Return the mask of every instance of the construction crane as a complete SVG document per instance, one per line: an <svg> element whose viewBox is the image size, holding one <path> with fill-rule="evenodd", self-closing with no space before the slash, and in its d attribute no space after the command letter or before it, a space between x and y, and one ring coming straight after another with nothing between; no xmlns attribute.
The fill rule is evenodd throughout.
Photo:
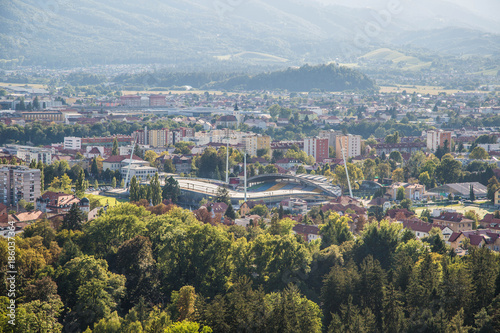
<svg viewBox="0 0 500 333"><path fill-rule="evenodd" d="M350 196L351 197L353 197L353 195L350 180L349 176L348 171L347 165L345 157L345 152L342 143L342 139L339 140L342 153L344 165L345 167L346 175L348 183L349 190Z"/></svg>
<svg viewBox="0 0 500 333"><path fill-rule="evenodd" d="M124 189L126 190L128 186L127 187L130 171L132 164L133 156L136 143L136 140L130 143L132 143L132 148L130 158L130 162L128 167L126 176L124 184Z"/></svg>

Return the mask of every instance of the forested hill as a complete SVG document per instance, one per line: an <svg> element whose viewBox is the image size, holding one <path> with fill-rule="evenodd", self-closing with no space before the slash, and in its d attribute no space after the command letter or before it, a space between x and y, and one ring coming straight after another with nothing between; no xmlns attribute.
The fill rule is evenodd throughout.
<svg viewBox="0 0 500 333"><path fill-rule="evenodd" d="M250 90L267 90L285 89L291 91L310 91L314 89L329 91L362 90L371 90L375 89L375 84L368 76L358 71L345 67L334 64L313 66L305 65L299 68L289 68L286 70L260 74L253 76L242 76L231 78L223 82L218 82L211 85L212 88L233 90L237 89Z"/></svg>
<svg viewBox="0 0 500 333"><path fill-rule="evenodd" d="M141 86L146 89L156 87L166 87L170 88L187 85L200 89L213 89L234 91L239 90L270 90L285 89L289 91L296 91L307 92L317 89L327 91L361 90L366 91L376 89L374 81L364 74L356 70L334 64L312 66L306 65L299 68L292 67L285 70L262 73L254 75L246 75L239 73L208 73L204 72L194 73L189 73L160 71L152 73L125 74L114 77L111 81L124 87L131 86Z"/></svg>

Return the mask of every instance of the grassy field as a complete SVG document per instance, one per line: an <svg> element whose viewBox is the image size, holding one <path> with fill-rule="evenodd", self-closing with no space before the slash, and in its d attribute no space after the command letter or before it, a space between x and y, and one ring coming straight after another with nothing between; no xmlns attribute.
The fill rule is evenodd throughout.
<svg viewBox="0 0 500 333"><path fill-rule="evenodd" d="M108 205L111 207L123 202L129 202L125 199L118 199L113 197L109 197L98 195L93 195L89 194L85 196L89 199L94 199L94 198L99 200L100 204L100 205L105 206L103 205Z"/></svg>
<svg viewBox="0 0 500 333"><path fill-rule="evenodd" d="M242 59L251 60L259 62L268 62L281 63L286 62L289 60L288 59L264 53L244 51L236 54L225 55L221 56L214 56L219 60L227 60L236 59L234 58Z"/></svg>
<svg viewBox="0 0 500 333"><path fill-rule="evenodd" d="M419 70L423 68L427 68L431 66L431 62L426 62L421 60L416 57L406 55L400 52L386 48L380 48L382 49L375 50L366 54L360 58L368 59L375 61L390 61L393 65L393 67L401 69L410 71L415 70Z"/></svg>
<svg viewBox="0 0 500 333"><path fill-rule="evenodd" d="M466 206L458 204L454 205L444 206L436 206L420 207L415 209L416 214L419 216L424 209L428 209L432 212L433 209L445 208L449 209L453 209L458 212L463 214L464 213L470 210L474 210L480 217L480 218L484 217L485 214L494 212L494 210L490 209L486 209L473 206Z"/></svg>
<svg viewBox="0 0 500 333"><path fill-rule="evenodd" d="M46 85L42 84L33 84L15 83L6 83L0 82L0 87L5 87L12 86L29 88L44 89L48 88L47 87Z"/></svg>
<svg viewBox="0 0 500 333"><path fill-rule="evenodd" d="M461 90L451 89L444 89L443 87L433 86L419 86L411 85L413 86L401 85L396 86L380 86L380 92L387 93L401 92L405 89L408 94L411 94L415 92L420 94L424 94L437 95L442 92L449 94L453 94L458 92Z"/></svg>

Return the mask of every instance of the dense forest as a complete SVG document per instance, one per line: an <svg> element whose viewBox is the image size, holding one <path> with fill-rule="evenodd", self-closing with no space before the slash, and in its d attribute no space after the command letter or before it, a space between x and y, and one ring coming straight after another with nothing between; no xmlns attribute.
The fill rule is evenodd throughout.
<svg viewBox="0 0 500 333"><path fill-rule="evenodd" d="M239 90L271 90L308 91L315 90L334 91L357 90L376 90L374 82L365 75L358 71L346 67L330 64L313 66L305 65L299 68L290 68L280 71L275 71L253 75L221 72L215 73L179 73L166 71L148 72L137 74L125 74L115 77L112 81L118 84L148 87L175 87L187 85L203 89L215 89L232 91Z"/></svg>
<svg viewBox="0 0 500 333"><path fill-rule="evenodd" d="M469 256L459 257L447 247L438 231L420 241L409 230L401 230L401 224L384 222L366 224L361 234L355 237L349 230L347 218L333 213L326 216L320 230L323 239L308 243L291 231L293 221L275 216L267 226L261 223L249 227L203 224L190 212L172 205L160 205L147 208L127 203L110 208L95 220L83 223L81 214L74 210L54 230L49 222L41 221L28 226L23 234L15 238L16 292L16 327L7 323L7 296L0 297L1 332L296 332L468 332L498 332L500 328L500 292L499 257L485 248L469 248ZM7 239L0 239L1 278L5 281L9 252ZM1 284L1 295L7 295L6 284Z"/></svg>
<svg viewBox="0 0 500 333"><path fill-rule="evenodd" d="M295 92L309 91L314 90L335 91L358 90L376 90L375 83L367 76L358 71L342 66L334 64L313 66L305 65L299 68L288 68L287 70L261 74L253 76L243 76L231 78L225 82L217 82L208 86L212 88L232 90L238 89L249 90L273 90L282 89Z"/></svg>

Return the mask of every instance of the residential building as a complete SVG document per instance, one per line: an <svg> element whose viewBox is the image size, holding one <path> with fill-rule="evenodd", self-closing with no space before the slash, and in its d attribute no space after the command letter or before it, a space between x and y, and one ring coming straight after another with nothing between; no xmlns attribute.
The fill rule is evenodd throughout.
<svg viewBox="0 0 500 333"><path fill-rule="evenodd" d="M480 222L480 226L486 229L492 230L493 231L497 233L500 233L500 217L495 217L495 214L489 213L490 214L486 214Z"/></svg>
<svg viewBox="0 0 500 333"><path fill-rule="evenodd" d="M494 193L494 205L500 205L500 189L498 190Z"/></svg>
<svg viewBox="0 0 500 333"><path fill-rule="evenodd" d="M64 122L65 118L64 114L60 111L31 111L29 112L22 112L21 114L24 120L27 121L38 121L59 122Z"/></svg>
<svg viewBox="0 0 500 333"><path fill-rule="evenodd" d="M80 150L82 147L82 139L78 137L65 137L64 140L64 149L76 150Z"/></svg>
<svg viewBox="0 0 500 333"><path fill-rule="evenodd" d="M28 146L18 145L7 145L3 148L7 151L12 155L20 159L29 164L33 160L37 163L41 161L42 163L47 164L52 164L52 156L54 152L53 149Z"/></svg>
<svg viewBox="0 0 500 333"><path fill-rule="evenodd" d="M320 130L319 135L320 138L327 138L328 140L328 145L335 148L336 144L336 138L337 136L341 136L343 135L342 132L340 132L332 130Z"/></svg>
<svg viewBox="0 0 500 333"><path fill-rule="evenodd" d="M129 175L128 182L135 176L139 182L141 181L145 181L149 178L150 179L154 177L155 173L157 173L158 169L154 167L132 164L133 165L129 168L128 166L124 167L122 167L120 171L121 171L122 179L126 179L127 174L129 171Z"/></svg>
<svg viewBox="0 0 500 333"><path fill-rule="evenodd" d="M293 226L292 230L295 234L299 234L303 237L305 241L309 242L309 243L317 239L321 239L320 231L318 226L314 225L297 224Z"/></svg>
<svg viewBox="0 0 500 333"><path fill-rule="evenodd" d="M343 158L342 149L344 150L345 155L345 159L362 155L361 154L361 136L357 135L347 134L349 135L336 136L336 145L335 143L336 158L341 159Z"/></svg>
<svg viewBox="0 0 500 333"><path fill-rule="evenodd" d="M103 170L105 171L108 169L113 172L119 170L124 166L129 164L130 155L113 155L102 161L104 162L103 163ZM142 159L135 155L133 157L134 162L135 161L143 161ZM145 161L145 165L149 165L149 163ZM128 160L125 162L123 161Z"/></svg>
<svg viewBox="0 0 500 333"><path fill-rule="evenodd" d="M257 205L265 205L265 203L263 200L257 201L250 201L252 200L244 202L243 202L240 207L239 210L240 215L243 216L250 214L251 209L252 209Z"/></svg>
<svg viewBox="0 0 500 333"><path fill-rule="evenodd" d="M256 136L245 137L244 139L245 149L248 154L252 156L257 156L257 151L261 149L266 149L268 150L268 154L270 154L271 144L271 140L270 136L254 135Z"/></svg>
<svg viewBox="0 0 500 333"><path fill-rule="evenodd" d="M477 230L458 232L454 232L450 237L448 242L452 249L456 250L458 248L462 247L463 241L467 238L470 240L469 245L475 247L485 247L491 250L491 251L500 252L500 234L491 231L486 229L487 230Z"/></svg>
<svg viewBox="0 0 500 333"><path fill-rule="evenodd" d="M164 128L163 129L155 130L150 130L147 132L148 136L148 144L153 147L165 147L173 144L174 140L173 136L175 134L174 133L168 129Z"/></svg>
<svg viewBox="0 0 500 333"><path fill-rule="evenodd" d="M0 202L6 205L16 206L21 199L23 199L27 202L34 203L37 197L39 197L41 192L40 183L40 169L31 169L26 166L19 166L5 165L0 168Z"/></svg>
<svg viewBox="0 0 500 333"><path fill-rule="evenodd" d="M315 158L315 162L323 162L324 160L329 158L329 153L328 138L321 138L315 137L313 138L304 138L304 146L303 150L305 151L307 155L313 156Z"/></svg>
<svg viewBox="0 0 500 333"><path fill-rule="evenodd" d="M137 95L125 95L120 97L120 104L124 106L139 107L141 106L141 96Z"/></svg>
<svg viewBox="0 0 500 333"><path fill-rule="evenodd" d="M387 155L394 151L397 151L401 153L405 153L412 154L416 152L425 150L426 144L422 142L404 142L406 143L388 144L377 144L372 147L376 149L377 154L381 155L383 152Z"/></svg>
<svg viewBox="0 0 500 333"><path fill-rule="evenodd" d="M468 230L472 230L473 228L474 221L470 219L465 218L462 213L450 212L443 212L437 217L433 218L433 223L442 226L446 226L450 228L454 232L458 232Z"/></svg>
<svg viewBox="0 0 500 333"><path fill-rule="evenodd" d="M149 98L149 106L154 107L162 106L166 106L167 105L166 100L166 96L164 95L158 94L160 95L150 95Z"/></svg>
<svg viewBox="0 0 500 333"><path fill-rule="evenodd" d="M63 214L67 213L73 204L77 204L82 211L89 212L89 200L86 198L80 199L74 195L61 192L57 192L47 191L40 197L36 199L36 208L41 211L45 213L49 212L57 214Z"/></svg>
<svg viewBox="0 0 500 333"><path fill-rule="evenodd" d="M117 141L119 146L123 146L130 145L130 144L133 140L133 136L129 135L114 135L116 136L98 137L86 138L82 138L81 141L82 148L84 148L88 146L97 146L112 147L115 137Z"/></svg>
<svg viewBox="0 0 500 333"><path fill-rule="evenodd" d="M280 202L280 203L285 211L286 210L290 211L290 213L295 214L306 214L307 212L307 203L305 200L297 198L289 198L291 199L284 200Z"/></svg>
<svg viewBox="0 0 500 333"><path fill-rule="evenodd" d="M216 122L216 127L218 127L220 126L224 128L237 128L238 126L238 120L236 116L234 115L223 115L225 116L221 116Z"/></svg>
<svg viewBox="0 0 500 333"><path fill-rule="evenodd" d="M403 187L405 191L405 198L415 201L422 200L426 192L424 185L418 184L412 184L397 182L399 183L394 183L387 187L386 188L386 195L392 200L396 200L397 196L397 190L401 187Z"/></svg>
<svg viewBox="0 0 500 333"><path fill-rule="evenodd" d="M428 131L427 134L427 149L432 152L436 151L438 147L444 148L446 144L448 149L451 147L451 132L440 130L434 130L432 131Z"/></svg>
<svg viewBox="0 0 500 333"><path fill-rule="evenodd" d="M441 229L445 241L448 241L453 232L453 230L447 226L444 226L436 224L425 222L417 218L413 217L414 218L409 218L402 221L404 228L409 229L413 232L418 239L425 237L428 237L432 228L437 228Z"/></svg>

